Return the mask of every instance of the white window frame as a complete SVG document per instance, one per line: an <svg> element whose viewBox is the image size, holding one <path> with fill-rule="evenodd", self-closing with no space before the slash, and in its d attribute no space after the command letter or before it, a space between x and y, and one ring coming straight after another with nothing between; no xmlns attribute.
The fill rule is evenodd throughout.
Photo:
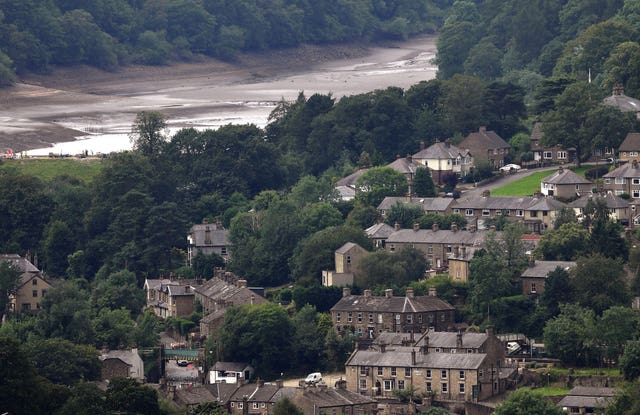
<svg viewBox="0 0 640 415"><path fill-rule="evenodd" d="M524 215L524 210L516 210L516 216L519 217L523 217Z"/></svg>
<svg viewBox="0 0 640 415"><path fill-rule="evenodd" d="M543 158L546 159L552 159L553 157L553 152L551 151L544 151L543 154Z"/></svg>
<svg viewBox="0 0 640 415"><path fill-rule="evenodd" d="M425 373L425 377L428 379L431 379L432 377L432 373L431 369L426 369Z"/></svg>
<svg viewBox="0 0 640 415"><path fill-rule="evenodd" d="M459 379L464 380L466 376L466 372L464 370L460 370L459 373Z"/></svg>
<svg viewBox="0 0 640 415"><path fill-rule="evenodd" d="M448 393L448 383L444 382L442 382L441 385L441 392L444 393Z"/></svg>
<svg viewBox="0 0 640 415"><path fill-rule="evenodd" d="M621 177L616 177L615 180L615 184L625 184L625 179Z"/></svg>
<svg viewBox="0 0 640 415"><path fill-rule="evenodd" d="M482 211L482 215L483 217L487 217L490 216L491 211L488 209L483 209Z"/></svg>
<svg viewBox="0 0 640 415"><path fill-rule="evenodd" d="M640 185L640 178L632 178L632 184L635 185Z"/></svg>
<svg viewBox="0 0 640 415"><path fill-rule="evenodd" d="M441 370L441 379L447 379L447 370Z"/></svg>
<svg viewBox="0 0 640 415"><path fill-rule="evenodd" d="M557 158L560 159L566 159L567 157L567 152L565 151L558 151L557 154Z"/></svg>
<svg viewBox="0 0 640 415"><path fill-rule="evenodd" d="M465 215L468 216L473 216L473 209L465 209Z"/></svg>
<svg viewBox="0 0 640 415"><path fill-rule="evenodd" d="M460 383L459 386L459 394L463 394L467 393L465 391L465 383Z"/></svg>
<svg viewBox="0 0 640 415"><path fill-rule="evenodd" d="M387 391L391 391L393 388L393 380L384 380L384 390Z"/></svg>

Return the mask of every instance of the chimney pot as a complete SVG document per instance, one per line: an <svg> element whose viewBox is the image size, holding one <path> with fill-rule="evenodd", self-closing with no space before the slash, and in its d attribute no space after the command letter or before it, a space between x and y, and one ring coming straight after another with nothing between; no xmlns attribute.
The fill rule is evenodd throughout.
<svg viewBox="0 0 640 415"><path fill-rule="evenodd" d="M482 133L486 133L486 126L480 126L479 128L479 132Z"/></svg>
<svg viewBox="0 0 640 415"><path fill-rule="evenodd" d="M416 353L414 349L412 349L411 354L412 367L413 366L417 365L416 364Z"/></svg>
<svg viewBox="0 0 640 415"><path fill-rule="evenodd" d="M420 151L424 150L425 148L425 143L424 141L420 141L419 147Z"/></svg>

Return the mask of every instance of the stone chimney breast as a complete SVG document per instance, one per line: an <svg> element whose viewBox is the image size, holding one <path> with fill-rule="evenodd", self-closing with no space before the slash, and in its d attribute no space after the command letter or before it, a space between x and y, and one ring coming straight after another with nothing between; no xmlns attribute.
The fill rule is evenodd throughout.
<svg viewBox="0 0 640 415"><path fill-rule="evenodd" d="M347 297L351 295L351 289L348 287L344 287L343 289L342 298Z"/></svg>
<svg viewBox="0 0 640 415"><path fill-rule="evenodd" d="M409 298L414 298L414 289L412 288L407 288L406 291L406 297Z"/></svg>
<svg viewBox="0 0 640 415"><path fill-rule="evenodd" d="M386 289L385 292L385 297L387 298L391 298L393 295L393 290L391 289Z"/></svg>

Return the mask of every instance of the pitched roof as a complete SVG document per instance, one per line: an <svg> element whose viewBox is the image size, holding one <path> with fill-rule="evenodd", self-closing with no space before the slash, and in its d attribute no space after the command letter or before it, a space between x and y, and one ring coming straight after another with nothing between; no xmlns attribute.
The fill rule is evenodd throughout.
<svg viewBox="0 0 640 415"><path fill-rule="evenodd" d="M475 231L459 230L455 231L451 230L439 230L435 231L431 229L401 229L392 233L387 239L387 243L415 243L438 244L463 244L469 246L480 246L484 243L487 233L482 231Z"/></svg>
<svg viewBox="0 0 640 415"><path fill-rule="evenodd" d="M420 151L412 156L413 159L425 160L432 159L454 159L459 157L459 156L463 157L469 155L469 150L463 150L453 145L448 142L442 142L436 141L435 143L428 147Z"/></svg>
<svg viewBox="0 0 640 415"><path fill-rule="evenodd" d="M211 370L222 371L226 371L241 372L250 365L248 363L240 362L229 362L217 361L211 369Z"/></svg>
<svg viewBox="0 0 640 415"><path fill-rule="evenodd" d="M636 151L640 150L640 133L629 132L623 141L620 145L618 151Z"/></svg>
<svg viewBox="0 0 640 415"><path fill-rule="evenodd" d="M0 254L0 261L6 261L10 263L18 270L24 273L26 272L31 273L38 273L40 272L37 267L36 267L28 260L24 258L17 254Z"/></svg>
<svg viewBox="0 0 640 415"><path fill-rule="evenodd" d="M531 210L544 210L549 211L558 210L567 205L562 202L556 200L552 198L527 196L489 196L485 197L478 197L470 199L459 199L454 208L463 209L478 209L501 210L512 210L516 209Z"/></svg>
<svg viewBox="0 0 640 415"><path fill-rule="evenodd" d="M341 179L336 182L336 186L343 186L354 187L359 177L363 175L368 169L364 168L360 169L353 173Z"/></svg>
<svg viewBox="0 0 640 415"><path fill-rule="evenodd" d="M270 402L276 393L280 389L277 385L269 383L253 383L243 385L238 388L229 399L231 401L243 401L244 396L246 396L249 402Z"/></svg>
<svg viewBox="0 0 640 415"><path fill-rule="evenodd" d="M479 131L470 133L459 145L461 148L468 149L474 154L481 154L486 153L486 150L493 149L507 149L511 146L494 131L487 131L485 127L480 127Z"/></svg>
<svg viewBox="0 0 640 415"><path fill-rule="evenodd" d="M560 185L583 184L591 184L592 182L584 178L570 170L561 167L556 171L543 179L542 179L541 183L546 183Z"/></svg>
<svg viewBox="0 0 640 415"><path fill-rule="evenodd" d="M481 353L443 353L433 352L424 354L418 351L413 347L393 346L395 347L386 347L385 351L371 349L355 351L344 365L351 366L416 367L420 367L438 369L479 369L488 355ZM415 351L415 365L412 361L412 351Z"/></svg>
<svg viewBox="0 0 640 415"><path fill-rule="evenodd" d="M617 388L585 387L574 387L558 404L558 406L565 407L603 408L605 408L613 398L617 392Z"/></svg>
<svg viewBox="0 0 640 415"><path fill-rule="evenodd" d="M364 251L365 250L361 246L356 243L351 242L347 242L342 246L335 251L335 253L340 254L344 254L356 247L361 248L359 249Z"/></svg>
<svg viewBox="0 0 640 415"><path fill-rule="evenodd" d="M302 408L313 411L313 408L326 408L346 406L357 405L375 404L378 400L344 389L334 389L326 387L308 387L303 389L298 389L293 400L296 405Z"/></svg>
<svg viewBox="0 0 640 415"><path fill-rule="evenodd" d="M414 174L418 168L426 168L421 164L414 162L411 156L407 158L398 158L394 161L386 165L392 168L397 171L403 174Z"/></svg>
<svg viewBox="0 0 640 415"><path fill-rule="evenodd" d="M421 207L423 211L432 211L443 212L447 210L456 199L451 198L423 197L425 198L416 197L406 198L408 197L386 196L376 209L380 210L387 210L396 205L397 204L404 204Z"/></svg>
<svg viewBox="0 0 640 415"><path fill-rule="evenodd" d="M386 238L396 230L393 227L385 223L377 223L366 229L365 230L365 234L370 238Z"/></svg>
<svg viewBox="0 0 640 415"><path fill-rule="evenodd" d="M616 85L613 90L612 94L604 99L603 102L606 105L617 107L620 111L627 112L640 112L640 100L630 97L629 97L624 94L624 89L620 85Z"/></svg>
<svg viewBox="0 0 640 415"><path fill-rule="evenodd" d="M582 196L569 204L570 207L577 208L585 208L588 202L594 198L599 198L604 200L608 209L624 209L628 207L629 203L624 199L611 193L607 193L603 195L597 194L599 195L590 194Z"/></svg>
<svg viewBox="0 0 640 415"><path fill-rule="evenodd" d="M331 309L331 311L366 311L407 313L440 311L447 310L455 310L455 307L443 300L435 296L416 296L412 298L408 297L393 296L389 297L385 296L359 295L350 295L341 298Z"/></svg>
<svg viewBox="0 0 640 415"><path fill-rule="evenodd" d="M532 141L539 140L544 136L544 133L541 122L536 122L534 125L530 136Z"/></svg>
<svg viewBox="0 0 640 415"><path fill-rule="evenodd" d="M189 244L196 246L224 246L228 245L228 231L221 224L213 223L205 223L203 224L199 224L193 225L190 229L188 238L189 240Z"/></svg>
<svg viewBox="0 0 640 415"><path fill-rule="evenodd" d="M537 278L546 278L548 274L554 271L558 267L567 270L576 266L576 263L573 261L540 261L536 260L534 266L530 266L522 273L522 277Z"/></svg>
<svg viewBox="0 0 640 415"><path fill-rule="evenodd" d="M636 163L630 162L632 163L626 163L604 175L603 174L603 178L640 178L640 165Z"/></svg>
<svg viewBox="0 0 640 415"><path fill-rule="evenodd" d="M138 362L142 360L138 354L137 349L131 349L129 350L111 350L102 353L99 357L102 361L109 359L118 359L126 363L131 366L134 366Z"/></svg>
<svg viewBox="0 0 640 415"><path fill-rule="evenodd" d="M197 405L201 403L208 402L213 402L217 400L216 396L207 388L203 386L198 387L180 388L175 390L175 400L181 404L185 406Z"/></svg>
<svg viewBox="0 0 640 415"><path fill-rule="evenodd" d="M205 387L209 390L216 400L224 404L228 402L230 398L240 386L239 384L223 383L206 384Z"/></svg>
<svg viewBox="0 0 640 415"><path fill-rule="evenodd" d="M428 343L429 347L452 348L457 348L458 333L454 332L432 331L428 331L417 341L416 346L427 345L426 339L428 338ZM463 348L468 348L479 349L488 339L488 333L481 333L465 332L461 334Z"/></svg>
<svg viewBox="0 0 640 415"><path fill-rule="evenodd" d="M220 301L227 304L231 303L235 305L250 304L253 298L254 304L258 304L266 302L267 300L248 288L241 285L233 284L216 277L215 277L198 287L194 287L196 292L204 297L208 298L215 301Z"/></svg>

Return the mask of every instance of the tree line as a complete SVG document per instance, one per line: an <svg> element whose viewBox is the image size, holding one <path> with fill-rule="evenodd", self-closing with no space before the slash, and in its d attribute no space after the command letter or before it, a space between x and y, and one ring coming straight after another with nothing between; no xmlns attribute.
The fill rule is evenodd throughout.
<svg viewBox="0 0 640 415"><path fill-rule="evenodd" d="M45 72L53 65L70 65L85 64L112 71L121 65L136 63L155 65L164 64L172 60L190 60L202 55L228 59L241 51L256 51L295 46L304 42L321 44L385 38L405 38L412 34L435 30L441 23L450 0L402 0L387 2L321 0L310 2L302 0L94 0L90 1L70 0L1 0L0 8L0 84L11 82L17 74L27 71Z"/></svg>

